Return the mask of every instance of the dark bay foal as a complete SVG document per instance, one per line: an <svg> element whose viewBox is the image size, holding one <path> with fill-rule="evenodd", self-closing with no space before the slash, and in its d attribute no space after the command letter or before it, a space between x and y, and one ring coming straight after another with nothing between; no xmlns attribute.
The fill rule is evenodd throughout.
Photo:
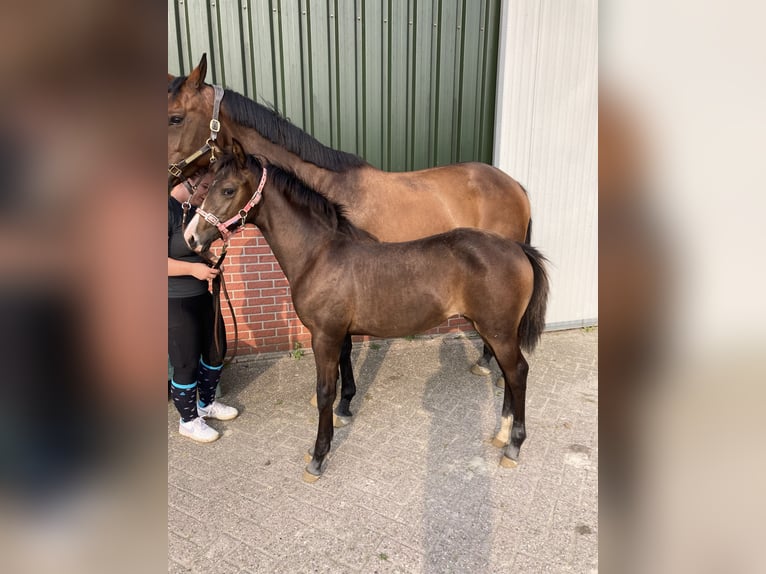
<svg viewBox="0 0 766 574"><path fill-rule="evenodd" d="M205 251L218 236L228 237L230 229L250 221L260 228L290 283L295 312L311 333L317 373L318 432L312 456L303 478L312 482L320 476L333 436L333 411L339 368L343 371L339 414L350 417L349 404L355 392L350 361L350 334L390 337L408 336L436 326L452 315L461 314L471 321L486 344L492 349L505 378L505 391L500 429L493 443L503 448L502 466L515 466L525 437L525 394L528 365L520 349L533 349L544 327L548 285L542 257L534 248L484 231L462 228L415 241L383 244L345 219L342 209L282 169L262 165L235 141L232 152L214 163L215 179L204 203L186 229L186 241L196 251Z"/></svg>

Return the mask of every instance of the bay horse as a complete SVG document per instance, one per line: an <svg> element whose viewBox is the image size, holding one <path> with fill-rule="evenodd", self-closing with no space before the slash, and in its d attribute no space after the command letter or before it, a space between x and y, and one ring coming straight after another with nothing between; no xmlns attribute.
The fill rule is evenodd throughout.
<svg viewBox="0 0 766 574"><path fill-rule="evenodd" d="M219 235L227 241L232 229L250 222L258 226L288 279L296 313L311 333L317 376L316 388L319 417L317 438L303 479L311 483L320 477L333 435L333 412L339 368L347 375L342 377L339 415L350 416L349 404L355 393L350 358L350 334L390 337L408 336L432 328L456 313L469 319L486 344L490 347L505 377L501 427L493 442L503 449L502 466L515 467L525 436L525 396L528 365L520 349L533 350L544 326L548 284L543 258L535 248L482 230L460 228L422 239L397 243L382 243L347 220L345 210L284 169L263 165L234 139L232 153L217 160L213 167L215 178L206 199L186 228L185 238L192 249L204 253Z"/></svg>
<svg viewBox="0 0 766 574"><path fill-rule="evenodd" d="M483 229L517 241L529 243L531 234L530 203L525 190L519 183L496 167L478 162L469 162L410 172L388 172L377 169L355 155L327 147L271 109L235 92L205 84L207 66L204 54L199 64L187 77L169 77L168 98L168 162L177 163L201 150L209 150L211 146L200 148L206 140L215 146L231 146L233 137L239 140L247 152L261 157L269 164L287 169L330 200L345 206L348 219L356 226L387 242L401 242L429 236L459 227L469 227ZM472 370L475 374L488 375L491 351L485 346L482 357ZM208 155L196 157L191 169L207 167ZM215 115L217 131L211 131L211 118ZM170 183L178 181L178 177L170 176Z"/></svg>

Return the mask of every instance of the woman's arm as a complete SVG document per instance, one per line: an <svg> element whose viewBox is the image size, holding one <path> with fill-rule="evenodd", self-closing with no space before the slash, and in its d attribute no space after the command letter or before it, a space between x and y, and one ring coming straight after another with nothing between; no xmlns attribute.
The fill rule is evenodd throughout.
<svg viewBox="0 0 766 574"><path fill-rule="evenodd" d="M178 260L168 257L168 276L179 276L190 275L202 280L210 280L217 276L221 270L210 267L204 263L197 263Z"/></svg>

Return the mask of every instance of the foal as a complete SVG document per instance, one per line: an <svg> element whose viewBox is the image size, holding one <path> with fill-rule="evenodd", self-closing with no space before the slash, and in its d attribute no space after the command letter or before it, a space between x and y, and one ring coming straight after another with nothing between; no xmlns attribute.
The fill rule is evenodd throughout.
<svg viewBox="0 0 766 574"><path fill-rule="evenodd" d="M519 348L533 349L544 327L548 282L541 255L532 247L483 231L462 228L419 240L401 243L381 243L346 220L342 209L278 167L263 167L254 156L248 156L235 139L232 152L214 163L215 179L204 203L189 224L184 236L191 248L203 253L219 235L227 239L231 228L249 222L258 225L289 281L295 310L311 334L317 373L318 432L312 456L303 478L311 483L319 477L333 437L333 412L339 367L350 370L350 347L344 344L350 334L395 337L407 336L437 326L450 316L460 314L471 320L480 336L492 350L506 379L501 427L493 443L503 448L502 466L515 466L526 434L524 420L525 394L528 365ZM351 389L342 388L342 402L346 410L355 390L351 381Z"/></svg>

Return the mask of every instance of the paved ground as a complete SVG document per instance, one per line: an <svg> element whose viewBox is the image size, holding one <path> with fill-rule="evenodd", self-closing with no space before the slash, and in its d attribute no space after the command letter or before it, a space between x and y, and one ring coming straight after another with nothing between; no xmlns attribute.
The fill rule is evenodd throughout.
<svg viewBox="0 0 766 574"><path fill-rule="evenodd" d="M487 379L469 374L469 366L480 354L479 341L463 336L377 342L354 350L353 356L359 391L353 403L354 423L336 431L327 471L315 485L302 482L303 456L315 438L317 414L309 404L315 385L313 356L269 358L234 365L224 373L224 401L241 409L238 420L210 423L224 434L218 442L202 446L177 435L178 417L168 404L168 571L212 574L296 572L505 572L596 572L598 559L597 330L547 333L531 358L527 397L527 438L516 470L499 467L500 453L489 442L500 421L501 392Z"/></svg>

